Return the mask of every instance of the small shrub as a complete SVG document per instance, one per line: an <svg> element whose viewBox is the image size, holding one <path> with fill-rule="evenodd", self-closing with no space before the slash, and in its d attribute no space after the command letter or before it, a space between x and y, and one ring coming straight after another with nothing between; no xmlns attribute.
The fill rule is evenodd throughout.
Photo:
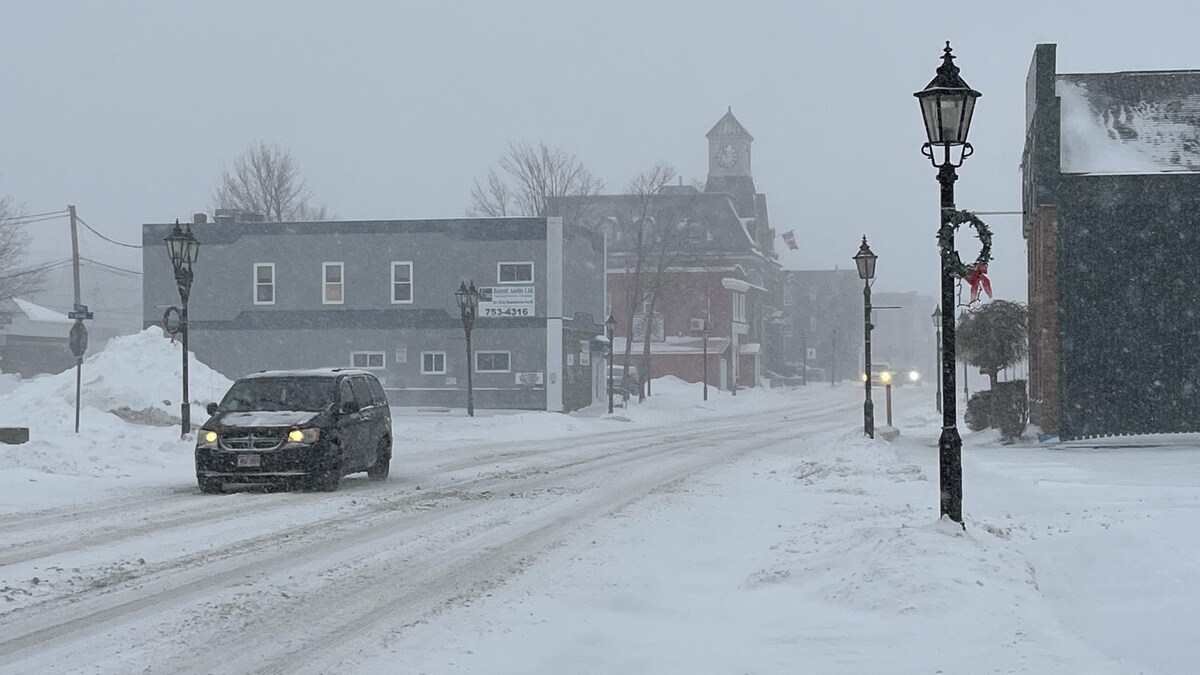
<svg viewBox="0 0 1200 675"><path fill-rule="evenodd" d="M1000 429L1003 440L1013 440L1020 437L1028 424L1028 399L1025 379L1005 382L998 382L995 387L990 409L991 421L990 426Z"/></svg>
<svg viewBox="0 0 1200 675"><path fill-rule="evenodd" d="M973 431L980 431L992 427L993 392L989 390L983 390L971 395L968 401L965 416L965 421L968 428Z"/></svg>

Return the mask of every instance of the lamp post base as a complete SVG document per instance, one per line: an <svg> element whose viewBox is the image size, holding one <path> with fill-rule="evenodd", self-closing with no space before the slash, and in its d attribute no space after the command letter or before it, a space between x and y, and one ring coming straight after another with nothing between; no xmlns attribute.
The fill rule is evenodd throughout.
<svg viewBox="0 0 1200 675"><path fill-rule="evenodd" d="M939 442L940 472L940 514L962 524L962 481L961 456L962 440L956 427L943 427Z"/></svg>

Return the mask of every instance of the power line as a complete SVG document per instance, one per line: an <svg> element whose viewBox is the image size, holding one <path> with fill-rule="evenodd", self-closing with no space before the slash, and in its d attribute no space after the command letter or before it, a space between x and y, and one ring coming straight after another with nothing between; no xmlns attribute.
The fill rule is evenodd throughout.
<svg viewBox="0 0 1200 675"><path fill-rule="evenodd" d="M119 267L104 263L85 257L81 256L80 260L92 263L101 267L138 276L142 276L142 272Z"/></svg>
<svg viewBox="0 0 1200 675"><path fill-rule="evenodd" d="M15 215L8 218L0 219L4 224L24 224L23 221L38 222L66 216L69 211L64 210L34 214L29 214Z"/></svg>
<svg viewBox="0 0 1200 675"><path fill-rule="evenodd" d="M144 246L124 243L112 239L100 233L77 215L76 220L95 235L108 242L117 245L129 248L142 249Z"/></svg>
<svg viewBox="0 0 1200 675"><path fill-rule="evenodd" d="M42 272L47 271L68 265L72 263L71 258L59 261L45 264L38 267L31 268L3 276L0 276L0 280L9 279L32 274L36 274Z"/></svg>

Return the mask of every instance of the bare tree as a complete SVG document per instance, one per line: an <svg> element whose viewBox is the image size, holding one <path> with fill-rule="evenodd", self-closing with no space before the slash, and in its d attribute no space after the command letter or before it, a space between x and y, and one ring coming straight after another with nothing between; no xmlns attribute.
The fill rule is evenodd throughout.
<svg viewBox="0 0 1200 675"><path fill-rule="evenodd" d="M467 211L468 215L493 217L512 216L536 216L547 215L550 201L560 197L595 195L604 185L586 169L575 154L540 141L536 146L525 143L510 143L508 152L498 160L499 171L490 169L485 186L476 180L471 191L471 204Z"/></svg>
<svg viewBox="0 0 1200 675"><path fill-rule="evenodd" d="M31 238L20 221L24 210L9 196L0 197L0 302L31 293L40 288L44 270L36 268L21 268L26 259ZM0 306L0 324L7 323L7 317Z"/></svg>
<svg viewBox="0 0 1200 675"><path fill-rule="evenodd" d="M627 376L638 317L642 316L646 328L642 333L639 401L649 394L650 350L654 329L655 307L665 288L670 269L691 250L692 235L699 226L691 211L693 199L672 199L660 192L677 178L674 166L661 162L631 179L621 208L600 215L607 219L614 235L613 263L624 268L624 293L613 301L618 320L623 322L627 337L624 353L624 374Z"/></svg>
<svg viewBox="0 0 1200 675"><path fill-rule="evenodd" d="M259 142L250 146L234 163L233 171L223 171L220 189L213 196L213 207L225 209L234 208L259 214L272 221L322 220L327 217L326 206L312 203L313 196L301 174L297 163L290 151L278 145Z"/></svg>

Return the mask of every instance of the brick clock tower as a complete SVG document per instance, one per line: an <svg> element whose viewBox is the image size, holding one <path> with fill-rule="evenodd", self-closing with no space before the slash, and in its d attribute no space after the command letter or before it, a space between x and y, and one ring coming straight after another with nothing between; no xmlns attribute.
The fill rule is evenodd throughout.
<svg viewBox="0 0 1200 675"><path fill-rule="evenodd" d="M706 135L709 143L709 169L705 192L721 192L733 195L740 215L751 218L754 214L754 199L755 191L751 168L751 148L753 137L729 110Z"/></svg>

